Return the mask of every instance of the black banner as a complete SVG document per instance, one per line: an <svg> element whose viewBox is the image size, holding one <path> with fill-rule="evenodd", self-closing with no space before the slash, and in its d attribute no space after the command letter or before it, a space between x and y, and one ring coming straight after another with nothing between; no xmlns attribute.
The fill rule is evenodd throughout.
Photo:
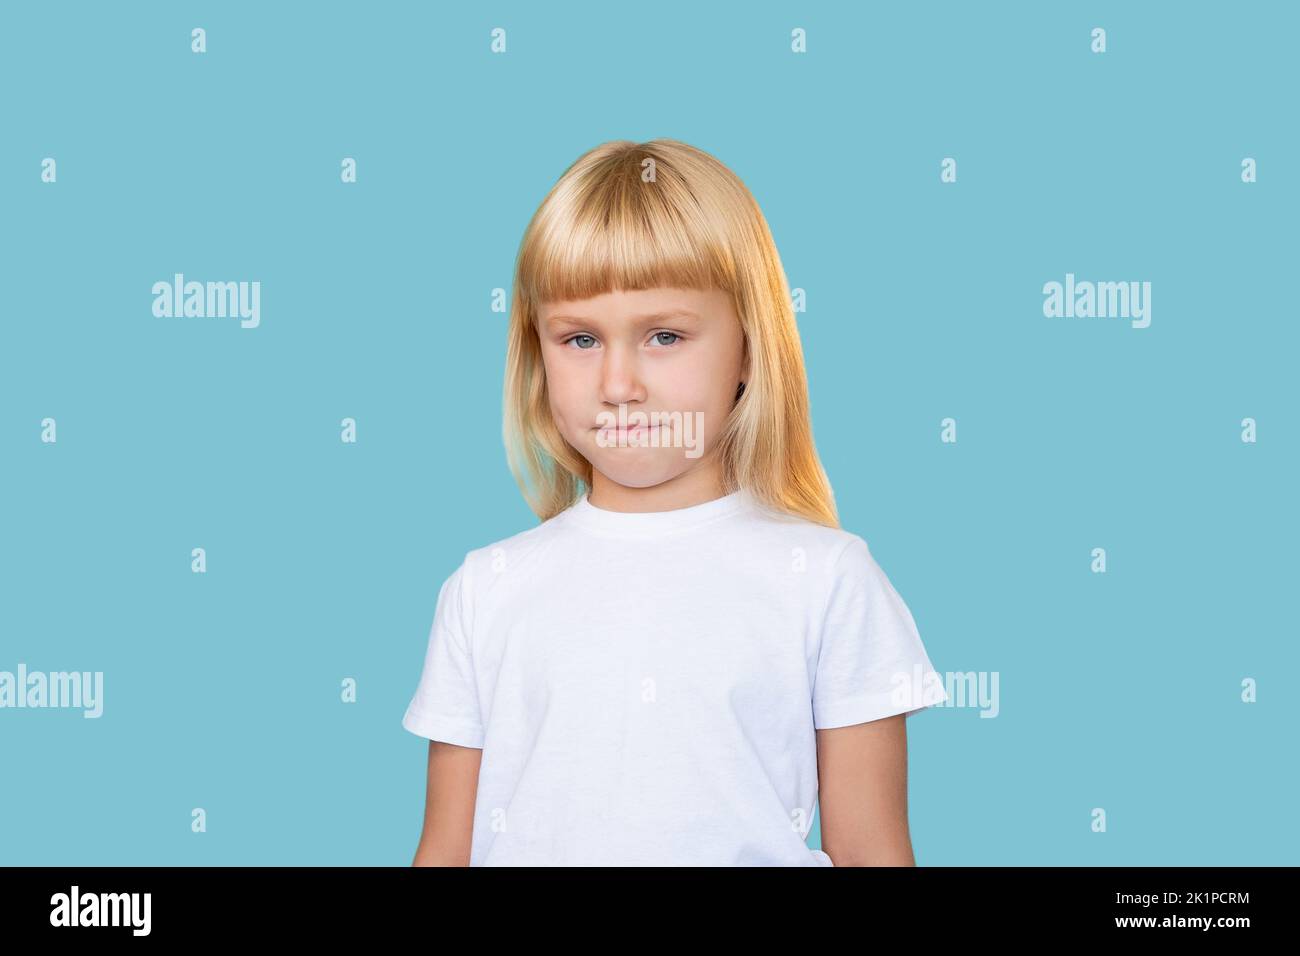
<svg viewBox="0 0 1300 956"><path fill-rule="evenodd" d="M201 943L279 940L332 942L389 938L396 931L436 943L473 925L541 931L542 927L589 929L605 921L628 932L658 932L685 919L723 935L802 925L809 934L834 932L858 935L865 945L883 937L927 945L983 945L995 940L1108 936L1183 943L1197 937L1226 945L1284 932L1292 923L1281 911L1297 875L1293 867L1227 868L726 868L260 868L32 868L1 869L0 914L8 941L37 935L49 941L75 932L78 943L99 943L99 937Z"/></svg>

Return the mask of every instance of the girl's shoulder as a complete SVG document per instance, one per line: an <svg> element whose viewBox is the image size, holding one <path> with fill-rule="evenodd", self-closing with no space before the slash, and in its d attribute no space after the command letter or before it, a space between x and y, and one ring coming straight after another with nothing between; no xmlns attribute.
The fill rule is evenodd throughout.
<svg viewBox="0 0 1300 956"><path fill-rule="evenodd" d="M754 523L761 537L775 542L806 560L809 567L814 567L832 577L862 567L870 552L867 542L861 535L841 527L829 527L800 516L756 508L753 513Z"/></svg>
<svg viewBox="0 0 1300 956"><path fill-rule="evenodd" d="M466 587L472 587L472 582L498 575L508 567L517 567L548 551L565 536L562 513L535 526L486 544L470 548L465 554L456 574L466 581Z"/></svg>

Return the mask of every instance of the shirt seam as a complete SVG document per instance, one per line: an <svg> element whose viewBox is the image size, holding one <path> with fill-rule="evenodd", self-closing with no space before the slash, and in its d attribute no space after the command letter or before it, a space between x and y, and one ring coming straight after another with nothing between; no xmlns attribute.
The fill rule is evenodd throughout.
<svg viewBox="0 0 1300 956"><path fill-rule="evenodd" d="M820 618L819 637L825 638L826 619L829 612L830 597L839 578L838 574L841 561L848 550L856 542L856 538L850 537L848 541L842 546L831 565L831 569L823 596ZM853 587L849 595L850 599L856 594L862 582L858 582ZM819 642L819 657L821 647Z"/></svg>
<svg viewBox="0 0 1300 956"><path fill-rule="evenodd" d="M810 693L809 709L815 713L816 686L820 672L820 664L827 638L827 619L829 612L830 599L837 582L840 564L844 556L857 539L851 536L840 549L831 565L831 572L828 577L823 597L818 630L817 655L814 664ZM853 599L863 582L859 582L853 585L848 598Z"/></svg>

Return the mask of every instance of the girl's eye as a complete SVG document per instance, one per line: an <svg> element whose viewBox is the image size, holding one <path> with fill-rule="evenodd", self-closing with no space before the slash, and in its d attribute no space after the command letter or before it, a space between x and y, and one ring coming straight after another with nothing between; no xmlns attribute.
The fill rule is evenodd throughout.
<svg viewBox="0 0 1300 956"><path fill-rule="evenodd" d="M682 337L679 334L668 331L659 331L653 336L653 340L659 344L666 347L673 345ZM564 344L568 344L576 342L579 340L589 340L594 343L594 337L588 334L582 333L567 338ZM672 341L665 342L659 337L666 336L671 337ZM584 350L589 350L589 346L579 344L579 349Z"/></svg>

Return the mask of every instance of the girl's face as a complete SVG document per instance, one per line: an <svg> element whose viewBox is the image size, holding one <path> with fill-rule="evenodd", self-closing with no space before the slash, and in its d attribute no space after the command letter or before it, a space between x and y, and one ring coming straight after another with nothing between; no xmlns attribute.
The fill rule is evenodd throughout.
<svg viewBox="0 0 1300 956"><path fill-rule="evenodd" d="M593 486L606 479L626 488L650 488L691 474L691 480L716 477L717 463L709 453L734 403L738 384L746 379L744 335L727 292L663 288L638 291L614 291L587 300L546 303L539 308L538 327L552 414L561 434L594 466Z"/></svg>

